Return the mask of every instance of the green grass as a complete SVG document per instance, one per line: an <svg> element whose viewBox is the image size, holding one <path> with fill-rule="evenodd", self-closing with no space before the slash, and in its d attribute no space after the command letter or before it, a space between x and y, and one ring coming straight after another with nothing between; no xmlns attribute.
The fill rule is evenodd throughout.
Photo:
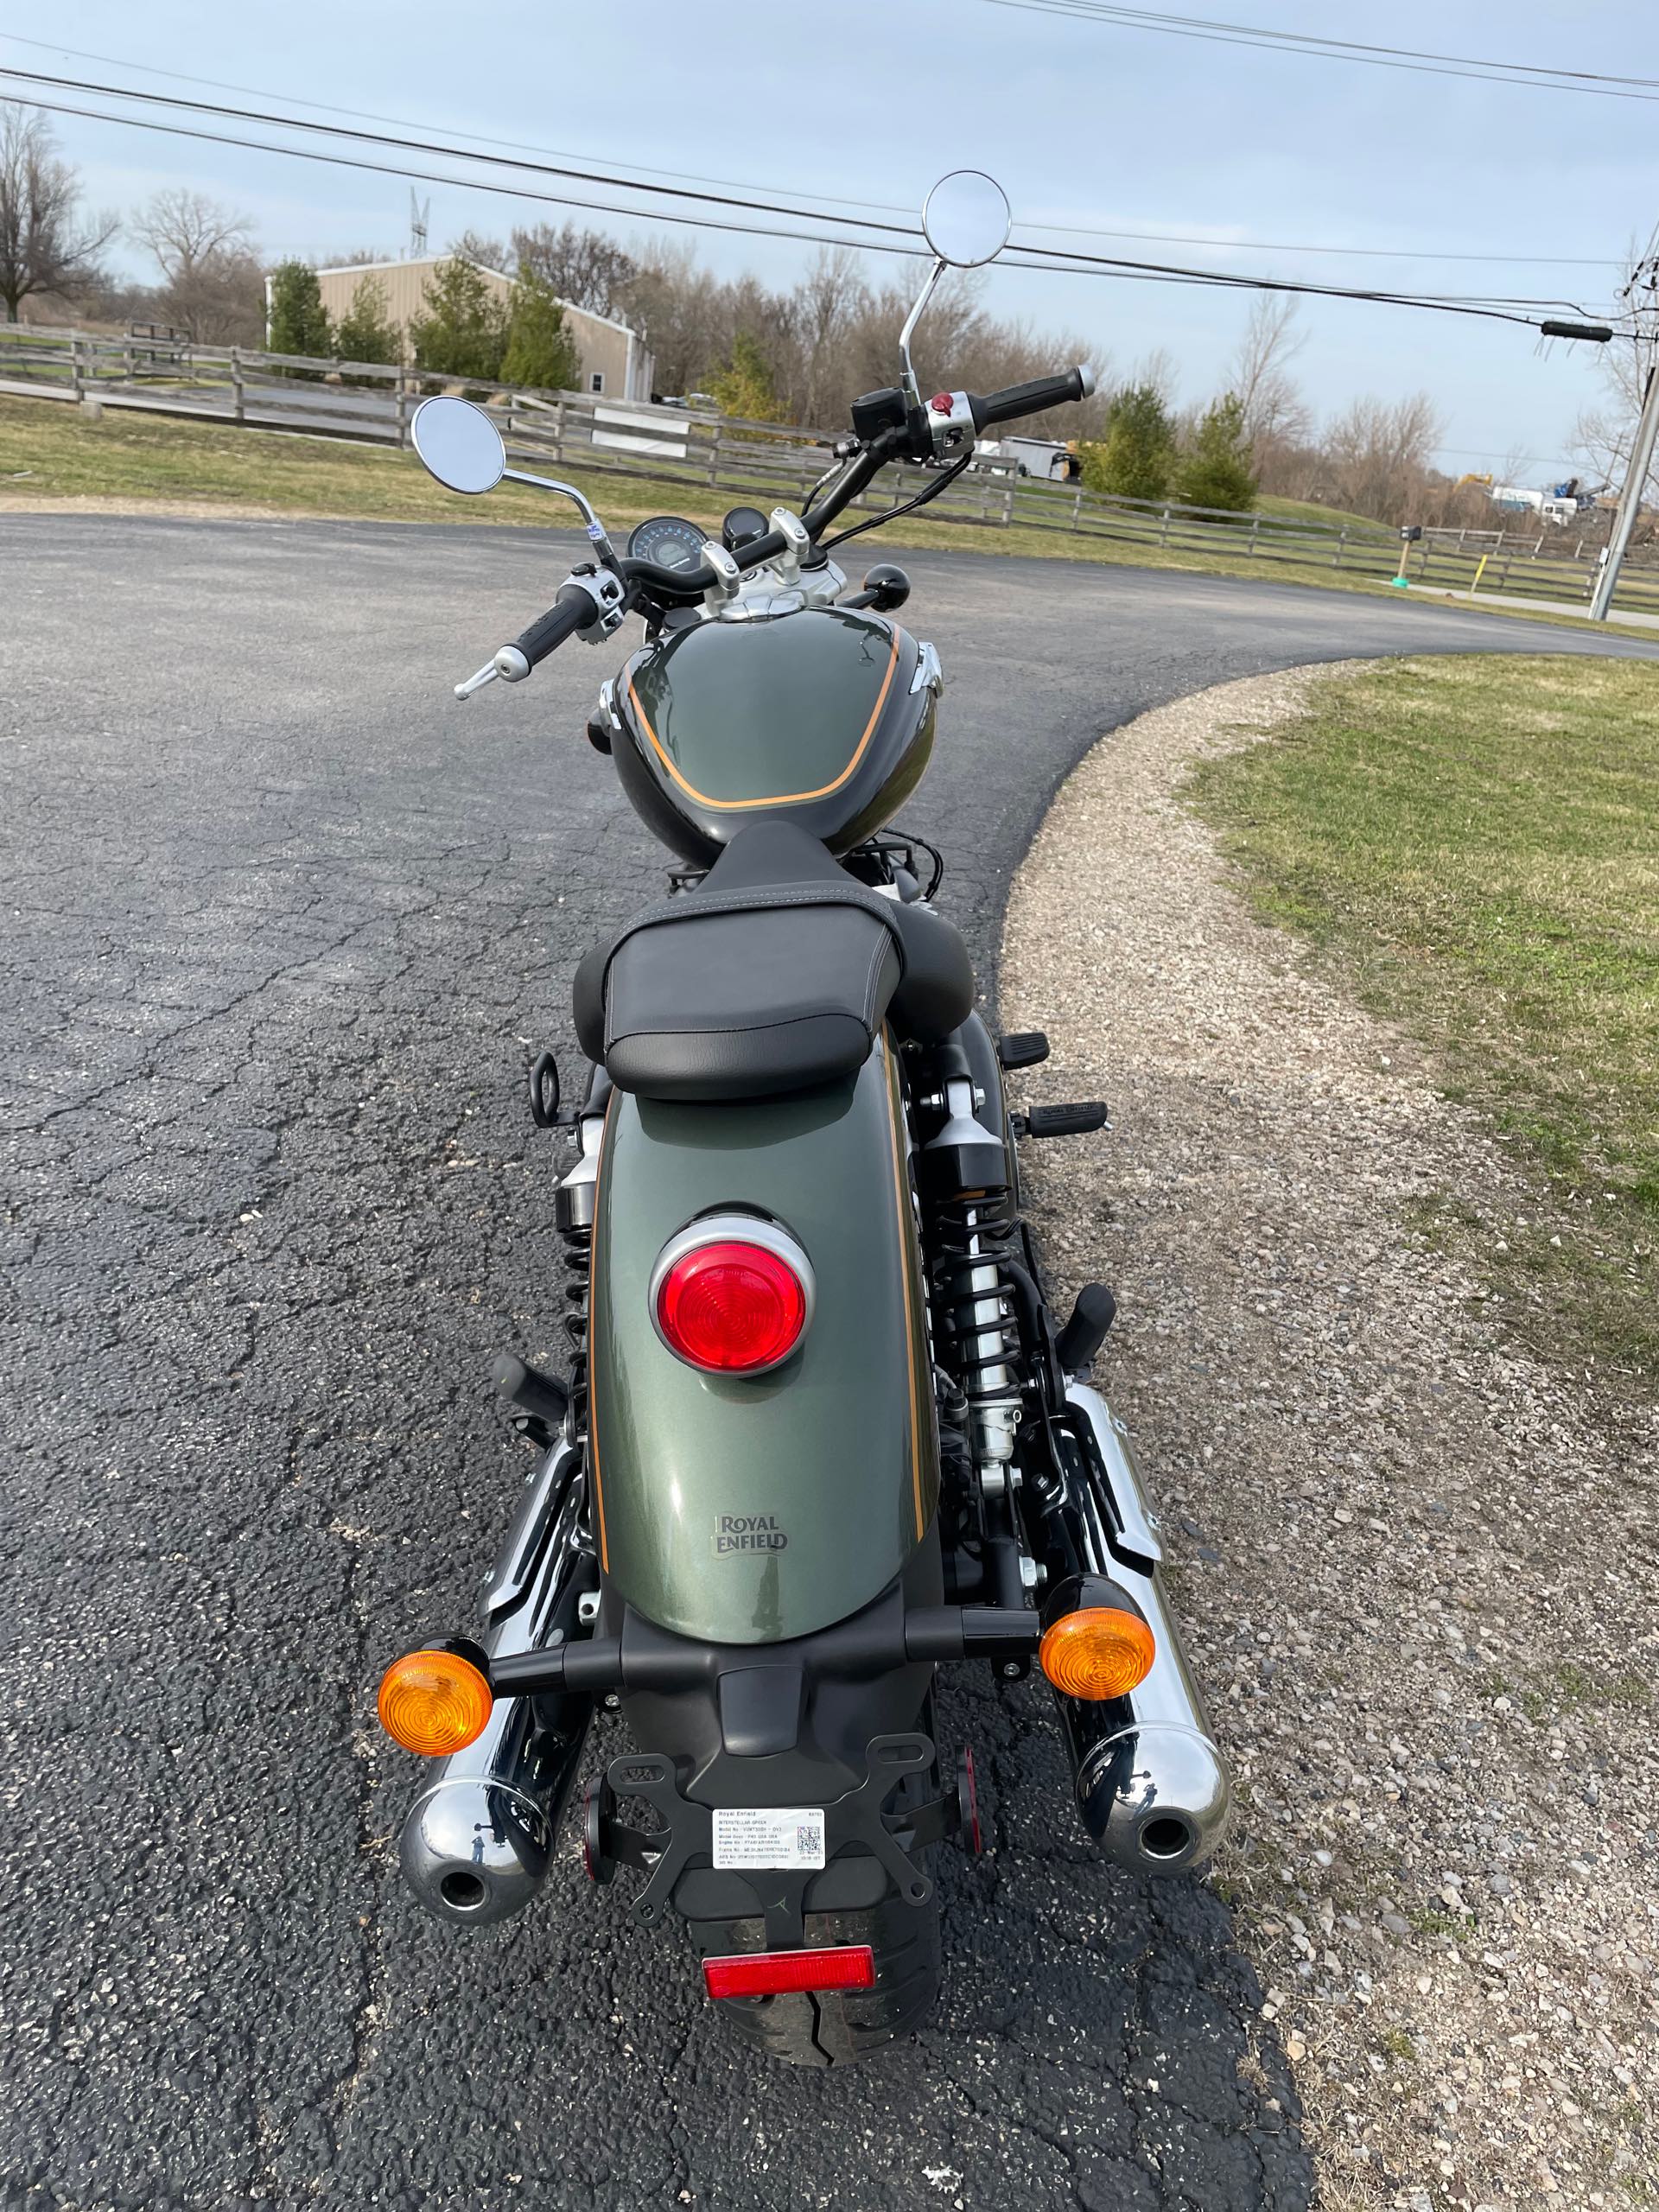
<svg viewBox="0 0 1659 2212"><path fill-rule="evenodd" d="M0 396L0 506L10 497L29 502L135 500L216 509L401 522L442 521L557 528L574 526L574 512L543 493L505 486L485 499L467 500L447 493L427 478L412 454L315 435L266 432L111 407L97 423L64 403ZM929 522L918 517L872 533L849 547L842 563L855 576L887 548L917 547L998 556L1005 554L1299 584L1397 600L1407 597L1367 575L1210 550L1179 551L1132 539L1110 539L1054 530ZM587 493L619 538L647 515L674 511L710 528L744 496L762 505L798 499L798 480L766 491L712 490L680 477L588 472L572 467L567 474ZM1558 621L1525 610L1492 608L1494 619Z"/></svg>
<svg viewBox="0 0 1659 2212"><path fill-rule="evenodd" d="M1262 495L1255 502L1257 513L1283 520L1326 524L1337 528L1344 526L1372 533L1389 533L1390 526L1353 512L1325 505L1318 503Z"/></svg>
<svg viewBox="0 0 1659 2212"><path fill-rule="evenodd" d="M1650 1397L1659 1382L1659 668L1637 663L1530 658L1405 661L1319 685L1312 715L1271 741L1205 766L1193 779L1194 796L1243 870L1260 913L1310 939L1370 1004L1420 1038L1446 1091L1482 1109L1531 1181L1535 1196L1505 1218L1489 1217L1465 1197L1448 1195L1418 1209L1408 1226L1466 1257L1490 1294L1482 1309L1538 1350Z"/></svg>
<svg viewBox="0 0 1659 2212"><path fill-rule="evenodd" d="M1452 1914L1436 1908L1412 1910L1407 1916L1414 1929L1425 1935L1446 1936L1455 1940L1465 1940L1475 1932L1478 1923L1476 1916L1471 1913Z"/></svg>
<svg viewBox="0 0 1659 2212"><path fill-rule="evenodd" d="M238 509L251 506L292 513L410 521L475 521L563 527L575 524L574 511L541 493L505 485L482 502L448 493L428 477L412 455L321 437L260 432L133 410L108 409L96 423L65 404L0 397L0 491L48 499L136 499ZM626 526L662 509L662 487L595 478L591 487L612 522ZM719 512L705 505L694 518L715 520Z"/></svg>
<svg viewBox="0 0 1659 2212"><path fill-rule="evenodd" d="M1484 1686L1489 1695L1507 1694L1535 1725L1554 1721L1579 1709L1623 1708L1632 1711L1647 1709L1653 1703L1653 1687L1644 1676L1634 1669L1611 1675L1595 1674L1571 1662L1560 1662L1538 1670L1530 1682L1512 1685L1493 1675Z"/></svg>

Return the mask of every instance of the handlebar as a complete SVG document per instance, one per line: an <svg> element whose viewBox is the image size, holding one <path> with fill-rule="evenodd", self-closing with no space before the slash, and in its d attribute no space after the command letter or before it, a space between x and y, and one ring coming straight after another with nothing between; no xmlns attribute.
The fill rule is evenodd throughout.
<svg viewBox="0 0 1659 2212"><path fill-rule="evenodd" d="M677 571L645 561L626 558L613 564L607 550L607 576L613 593L608 601L574 579L561 588L554 605L455 691L463 699L495 677L512 682L521 680L570 637L603 621L594 636L607 635L634 601L636 587L643 587L655 597L683 604L699 599L721 581L710 563ZM893 403L899 413L862 442L843 449L844 464L807 509L811 539L817 541L830 524L866 490L889 459L931 457L934 443L925 410L905 407L897 391L871 397ZM1061 374L1036 379L985 396L958 392L932 404L936 412L952 412L965 430L964 409L976 431L1087 397L1096 387L1092 369L1080 365ZM775 529L743 544L736 558L742 571L751 571L791 550L791 539ZM618 577L626 588L622 597L613 595ZM938 480L941 487L955 471Z"/></svg>
<svg viewBox="0 0 1659 2212"><path fill-rule="evenodd" d="M1043 412L1054 406L1080 401L1094 391L1095 379L1092 368L1080 364L1062 374L1033 379L987 396L967 394L976 429Z"/></svg>

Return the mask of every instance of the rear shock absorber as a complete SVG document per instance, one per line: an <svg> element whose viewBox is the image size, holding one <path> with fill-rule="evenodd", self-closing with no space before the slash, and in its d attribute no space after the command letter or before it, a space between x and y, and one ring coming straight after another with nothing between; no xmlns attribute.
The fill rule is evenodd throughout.
<svg viewBox="0 0 1659 2212"><path fill-rule="evenodd" d="M966 1399L985 1535L985 1557L995 1604L1019 1606L1035 1583L1035 1568L1020 1540L1012 1493L1020 1482L1014 1447L1023 1408L1023 1378L1014 1290L1007 1268L1017 1226L1011 1210L1007 1149L1000 1137L975 1118L981 1103L965 1053L954 1038L938 1048L939 1096L930 1103L944 1111L944 1124L918 1155L922 1183L931 1202L931 1281L938 1351Z"/></svg>
<svg viewBox="0 0 1659 2212"><path fill-rule="evenodd" d="M942 1202L936 1212L937 1243L931 1272L936 1322L942 1357L958 1382L970 1412L972 1448L982 1486L993 1493L1006 1491L1021 1409L1020 1379L1013 1361L1018 1351L1010 1287L1001 1265L1014 1230L985 1199Z"/></svg>
<svg viewBox="0 0 1659 2212"><path fill-rule="evenodd" d="M595 1084L575 1124L581 1154L556 1187L554 1223L563 1248L565 1276L563 1293L563 1325L569 1350L572 1401L577 1432L585 1437L588 1420L587 1363L591 1266L598 1168L609 1090L608 1082L596 1074Z"/></svg>
<svg viewBox="0 0 1659 2212"><path fill-rule="evenodd" d="M935 1231L932 1268L936 1330L941 1351L973 1409L973 1450L984 1489L1005 1492L1020 1408L1020 1381L1009 1356L1018 1351L1010 1289L1001 1262L1014 1230L1009 1203L1010 1164L1005 1142L976 1117L983 1100L961 1041L952 1036L938 1047L938 1096L927 1103L944 1112L943 1124L918 1155L922 1186L932 1202Z"/></svg>
<svg viewBox="0 0 1659 2212"><path fill-rule="evenodd" d="M935 1208L935 1246L931 1273L940 1357L961 1389L969 1418L969 1444L977 1480L984 1565L990 1603L1020 1608L1040 1577L1020 1538L1014 1493L1022 1480L1014 1450L1023 1410L1023 1380L1013 1289L1002 1262L1015 1230L1006 1216L1007 1194L941 1202ZM1010 1662L1004 1673L1024 1673L1027 1662Z"/></svg>

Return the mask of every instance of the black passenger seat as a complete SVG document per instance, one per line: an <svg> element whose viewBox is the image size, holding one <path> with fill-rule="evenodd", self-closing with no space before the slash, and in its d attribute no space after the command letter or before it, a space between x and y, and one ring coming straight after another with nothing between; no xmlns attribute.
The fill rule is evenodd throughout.
<svg viewBox="0 0 1659 2212"><path fill-rule="evenodd" d="M574 987L575 1027L584 1052L605 1066L617 1087L652 1099L726 1102L777 1095L846 1077L862 1065L885 1020L900 1038L933 1043L957 1027L972 1008L973 981L968 954L956 927L930 910L887 898L855 880L812 835L784 820L760 820L737 831L697 890L649 909L580 963Z"/></svg>

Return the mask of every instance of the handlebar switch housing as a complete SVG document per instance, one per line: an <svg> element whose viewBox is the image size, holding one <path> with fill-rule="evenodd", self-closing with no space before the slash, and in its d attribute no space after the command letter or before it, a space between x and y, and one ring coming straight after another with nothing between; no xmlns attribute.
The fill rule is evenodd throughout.
<svg viewBox="0 0 1659 2212"><path fill-rule="evenodd" d="M955 457L975 443L976 427L969 395L964 391L942 392L935 393L927 404L925 414L935 457Z"/></svg>
<svg viewBox="0 0 1659 2212"><path fill-rule="evenodd" d="M863 395L852 403L851 417L855 435L862 444L868 445L883 434L905 429L907 406L904 392L890 386Z"/></svg>
<svg viewBox="0 0 1659 2212"><path fill-rule="evenodd" d="M620 579L608 569L579 569L569 579L586 593L594 604L594 618L575 633L586 643L599 643L612 635L621 626L626 615L625 588Z"/></svg>

